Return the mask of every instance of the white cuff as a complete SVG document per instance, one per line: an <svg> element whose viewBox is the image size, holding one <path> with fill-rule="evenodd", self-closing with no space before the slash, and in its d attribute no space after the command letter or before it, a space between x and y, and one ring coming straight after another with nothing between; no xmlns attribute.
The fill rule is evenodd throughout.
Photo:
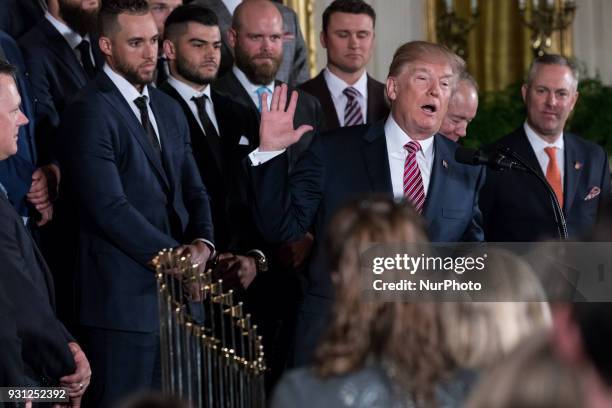
<svg viewBox="0 0 612 408"><path fill-rule="evenodd" d="M215 245L210 241L206 239L201 238L197 238L193 240L191 244L193 245L194 244L197 242L201 242L207 245L211 250L211 254L209 258L210 259L214 258L216 252Z"/></svg>
<svg viewBox="0 0 612 408"><path fill-rule="evenodd" d="M259 147L253 151L249 155L251 162L252 166L257 166L266 162L283 153L286 149L279 150L273 151L263 151L265 152L260 151Z"/></svg>

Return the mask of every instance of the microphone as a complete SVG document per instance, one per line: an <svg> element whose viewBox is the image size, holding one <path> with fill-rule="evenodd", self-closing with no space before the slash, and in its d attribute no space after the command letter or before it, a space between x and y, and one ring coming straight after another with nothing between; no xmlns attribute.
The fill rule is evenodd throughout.
<svg viewBox="0 0 612 408"><path fill-rule="evenodd" d="M455 160L460 163L470 165L485 165L490 168L501 171L510 170L514 170L524 172L530 172L527 168L521 164L509 158L499 151L487 152L464 147L458 147L455 153Z"/></svg>

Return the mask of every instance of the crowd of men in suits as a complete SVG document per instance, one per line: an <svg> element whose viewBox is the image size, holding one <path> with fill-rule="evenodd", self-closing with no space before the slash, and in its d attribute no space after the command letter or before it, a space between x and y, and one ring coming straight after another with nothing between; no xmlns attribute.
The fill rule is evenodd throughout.
<svg viewBox="0 0 612 408"><path fill-rule="evenodd" d="M228 282L233 280L261 328L273 384L286 366L308 364L329 314L334 297L324 248L327 223L340 206L363 193L382 193L409 200L425 220L430 241L531 241L555 237L555 224L544 188L526 176L457 163L455 152L478 108L478 87L460 58L439 45L418 41L405 44L396 51L384 85L366 73L375 42L376 12L363 0L335 0L324 12L320 42L327 52L327 66L310 81L305 45L293 9L271 1L171 0L31 0L0 10L0 49L0 89L0 248L3 338L23 359L2 359L3 385L66 385L75 406L85 394L87 406L108 407L135 390L160 388L159 330L156 283L149 262L162 248L178 248L202 264L214 258ZM570 238L578 240L589 233L609 192L608 157L602 148L562 130L577 100L578 71L571 61L559 56L545 56L534 61L522 90L527 112L525 123L497 143L519 152L549 181L566 216Z"/></svg>

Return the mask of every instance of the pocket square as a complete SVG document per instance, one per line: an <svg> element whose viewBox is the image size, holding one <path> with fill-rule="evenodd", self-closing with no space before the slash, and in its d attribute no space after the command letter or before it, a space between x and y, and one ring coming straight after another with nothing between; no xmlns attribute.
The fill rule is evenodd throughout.
<svg viewBox="0 0 612 408"><path fill-rule="evenodd" d="M239 140L239 143L237 144L244 146L248 146L250 144L248 138L245 137L247 136L242 135Z"/></svg>
<svg viewBox="0 0 612 408"><path fill-rule="evenodd" d="M585 195L584 201L588 201L593 199L599 195L601 191L600 187L594 186L586 196Z"/></svg>

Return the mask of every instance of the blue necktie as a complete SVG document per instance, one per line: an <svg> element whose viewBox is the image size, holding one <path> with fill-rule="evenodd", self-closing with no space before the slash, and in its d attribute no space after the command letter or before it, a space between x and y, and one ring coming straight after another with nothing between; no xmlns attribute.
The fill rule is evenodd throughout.
<svg viewBox="0 0 612 408"><path fill-rule="evenodd" d="M262 110L262 97L264 93L272 94L272 93L269 88L265 87L266 86L262 86L258 88L257 87L256 91L258 98L258 103L259 101L258 107L260 113Z"/></svg>

